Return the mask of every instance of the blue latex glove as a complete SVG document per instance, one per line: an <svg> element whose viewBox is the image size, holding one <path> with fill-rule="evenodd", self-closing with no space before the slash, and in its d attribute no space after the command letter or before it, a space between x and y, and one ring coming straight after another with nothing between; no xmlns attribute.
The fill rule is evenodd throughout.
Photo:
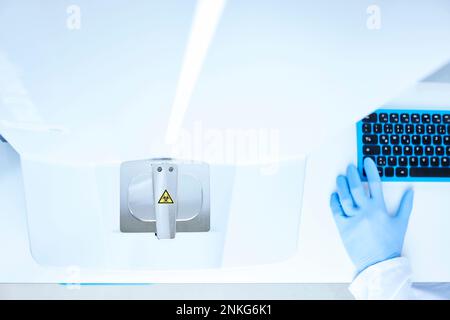
<svg viewBox="0 0 450 320"><path fill-rule="evenodd" d="M411 189L406 191L402 198L397 212L393 214L388 213L386 209L382 189L381 182L376 165L372 159L366 158L364 162L364 167L367 177L370 195L366 193L355 165L349 165L347 169L347 177L341 175L337 177L337 188L338 192L331 195L330 204L336 223L345 247L356 268L358 273L370 266L382 261L400 256L408 223L413 201L413 193Z"/></svg>

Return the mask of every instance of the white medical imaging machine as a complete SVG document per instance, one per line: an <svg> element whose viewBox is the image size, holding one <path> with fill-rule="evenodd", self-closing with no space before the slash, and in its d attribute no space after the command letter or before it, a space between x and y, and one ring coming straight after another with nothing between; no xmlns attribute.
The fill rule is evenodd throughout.
<svg viewBox="0 0 450 320"><path fill-rule="evenodd" d="M7 142L0 143L0 253L9 260L0 266L0 282L225 282L234 281L293 282L349 281L353 270L334 231L326 203L315 205L330 189L316 187L339 170L332 157L319 163L330 170L329 176L310 160L329 146L331 137L353 126L355 122L438 69L450 59L450 6L447 1L412 2L408 1L378 1L375 7L367 1L265 1L211 0L167 1L79 0L70 2L6 0L0 2L0 134ZM376 13L379 24L374 30L367 21ZM450 272L441 271L437 280L450 280ZM427 282L424 265L418 279ZM407 247L412 253L416 240L410 239ZM356 155L346 146L350 158Z"/></svg>

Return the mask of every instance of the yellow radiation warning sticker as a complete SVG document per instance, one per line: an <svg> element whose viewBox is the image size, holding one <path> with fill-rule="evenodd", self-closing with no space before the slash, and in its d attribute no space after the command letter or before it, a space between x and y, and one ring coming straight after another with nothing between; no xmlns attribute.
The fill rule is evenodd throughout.
<svg viewBox="0 0 450 320"><path fill-rule="evenodd" d="M174 202L172 198L167 190L165 190L161 196L158 202L158 204L173 204Z"/></svg>

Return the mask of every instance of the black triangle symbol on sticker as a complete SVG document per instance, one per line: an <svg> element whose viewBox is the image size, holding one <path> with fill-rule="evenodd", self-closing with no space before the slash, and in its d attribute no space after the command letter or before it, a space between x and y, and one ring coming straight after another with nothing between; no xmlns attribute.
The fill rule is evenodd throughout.
<svg viewBox="0 0 450 320"><path fill-rule="evenodd" d="M158 204L173 204L174 202L172 198L167 190L165 190L161 196L158 202Z"/></svg>

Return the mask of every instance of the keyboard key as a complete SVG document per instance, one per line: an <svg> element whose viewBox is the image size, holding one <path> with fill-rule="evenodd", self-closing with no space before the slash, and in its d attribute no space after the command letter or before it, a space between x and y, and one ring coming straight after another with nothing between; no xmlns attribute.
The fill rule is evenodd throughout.
<svg viewBox="0 0 450 320"><path fill-rule="evenodd" d="M442 137L440 135L437 135L433 136L433 143L434 145L438 145L442 144Z"/></svg>
<svg viewBox="0 0 450 320"><path fill-rule="evenodd" d="M431 146L426 146L425 149L425 154L428 155L434 155L434 148Z"/></svg>
<svg viewBox="0 0 450 320"><path fill-rule="evenodd" d="M446 167L448 167L450 164L449 158L448 157L445 157L441 158L441 166Z"/></svg>
<svg viewBox="0 0 450 320"><path fill-rule="evenodd" d="M399 117L398 113L391 113L390 116L390 122L393 123L398 123L399 121Z"/></svg>
<svg viewBox="0 0 450 320"><path fill-rule="evenodd" d="M416 113L413 113L411 116L411 122L414 123L419 123L420 121L420 115Z"/></svg>
<svg viewBox="0 0 450 320"><path fill-rule="evenodd" d="M382 167L377 167L379 176L382 177L383 177L383 173L384 171Z"/></svg>
<svg viewBox="0 0 450 320"><path fill-rule="evenodd" d="M409 134L413 134L414 132L414 125L410 124L409 124L405 126L405 133Z"/></svg>
<svg viewBox="0 0 450 320"><path fill-rule="evenodd" d="M420 165L423 166L428 166L429 162L428 157L421 157L420 160Z"/></svg>
<svg viewBox="0 0 450 320"><path fill-rule="evenodd" d="M388 177L393 177L394 175L394 169L391 167L386 167L385 170L385 176Z"/></svg>
<svg viewBox="0 0 450 320"><path fill-rule="evenodd" d="M396 166L397 164L397 158L394 156L389 156L388 159L388 165L391 166Z"/></svg>
<svg viewBox="0 0 450 320"><path fill-rule="evenodd" d="M441 118L440 114L433 114L432 117L432 122L437 124L441 123Z"/></svg>
<svg viewBox="0 0 450 320"><path fill-rule="evenodd" d="M393 133L393 125L391 124L385 124L384 127L384 133L391 134L389 133Z"/></svg>
<svg viewBox="0 0 450 320"><path fill-rule="evenodd" d="M398 165L401 166L407 166L408 164L407 157L403 156L399 156L401 157L398 157Z"/></svg>
<svg viewBox="0 0 450 320"><path fill-rule="evenodd" d="M418 155L419 156L423 155L423 147L421 146L415 146L414 149L414 155Z"/></svg>
<svg viewBox="0 0 450 320"><path fill-rule="evenodd" d="M431 136L427 135L426 135L422 137L422 144L428 145L431 144Z"/></svg>
<svg viewBox="0 0 450 320"><path fill-rule="evenodd" d="M412 147L408 145L409 146L404 146L403 151L404 155L412 155L413 151Z"/></svg>
<svg viewBox="0 0 450 320"><path fill-rule="evenodd" d="M444 114L443 117L443 123L449 124L450 122L450 114Z"/></svg>
<svg viewBox="0 0 450 320"><path fill-rule="evenodd" d="M409 164L411 167L414 166L418 166L418 158L414 156L412 157L410 157L409 160Z"/></svg>
<svg viewBox="0 0 450 320"><path fill-rule="evenodd" d="M419 134L423 134L425 131L425 126L421 124L417 125L416 126L416 133Z"/></svg>
<svg viewBox="0 0 450 320"><path fill-rule="evenodd" d="M375 163L376 161L376 157L374 156L364 156L363 158L363 162L366 158L369 158L373 160Z"/></svg>
<svg viewBox="0 0 450 320"><path fill-rule="evenodd" d="M391 146L382 146L382 154L386 156L389 155L391 155Z"/></svg>
<svg viewBox="0 0 450 320"><path fill-rule="evenodd" d="M431 122L431 118L429 114L423 114L422 117L422 122L425 123L429 123Z"/></svg>
<svg viewBox="0 0 450 320"><path fill-rule="evenodd" d="M404 167L397 167L395 171L396 178L397 177L406 177L408 174L408 169Z"/></svg>
<svg viewBox="0 0 450 320"><path fill-rule="evenodd" d="M380 139L379 139L381 144L389 144L389 139L388 135L380 135Z"/></svg>
<svg viewBox="0 0 450 320"><path fill-rule="evenodd" d="M418 135L413 135L412 138L412 144L415 145L420 145L421 143L421 137Z"/></svg>
<svg viewBox="0 0 450 320"><path fill-rule="evenodd" d="M446 135L445 137L444 135L443 141L445 145L450 145L450 136Z"/></svg>
<svg viewBox="0 0 450 320"><path fill-rule="evenodd" d="M436 147L435 148L435 154L438 155L444 155L444 148L442 146L438 146Z"/></svg>
<svg viewBox="0 0 450 320"><path fill-rule="evenodd" d="M436 131L435 125L431 124L429 125L427 125L426 128L426 132L429 134L434 134Z"/></svg>
<svg viewBox="0 0 450 320"><path fill-rule="evenodd" d="M377 157L377 162L376 162L378 166L385 166L386 164L386 157L382 156L378 156L380 157Z"/></svg>
<svg viewBox="0 0 450 320"><path fill-rule="evenodd" d="M402 147L397 145L393 146L393 154L396 155L401 155L402 153Z"/></svg>
<svg viewBox="0 0 450 320"><path fill-rule="evenodd" d="M401 124L396 124L394 128L395 133L398 134L402 134L404 131L404 126Z"/></svg>
<svg viewBox="0 0 450 320"><path fill-rule="evenodd" d="M373 123L377 122L377 118L378 118L376 113L372 113L370 114L364 118L363 119L362 121L368 123Z"/></svg>
<svg viewBox="0 0 450 320"><path fill-rule="evenodd" d="M450 153L450 146L446 146L446 155L448 155L449 157Z"/></svg>
<svg viewBox="0 0 450 320"><path fill-rule="evenodd" d="M376 145L364 145L363 150L363 154L366 155L379 155L380 153L380 147Z"/></svg>
<svg viewBox="0 0 450 320"><path fill-rule="evenodd" d="M406 145L410 144L410 136L408 135L402 135L401 139L401 143L405 145L406 143Z"/></svg>
<svg viewBox="0 0 450 320"><path fill-rule="evenodd" d="M378 123L377 124L373 124L373 129L374 133L382 133L382 125Z"/></svg>
<svg viewBox="0 0 450 320"><path fill-rule="evenodd" d="M445 125L438 125L437 128L437 133L443 135L441 134L446 134L446 129Z"/></svg>
<svg viewBox="0 0 450 320"><path fill-rule="evenodd" d="M367 134L363 135L363 143L366 144L378 144L378 136L376 135L370 135Z"/></svg>
<svg viewBox="0 0 450 320"><path fill-rule="evenodd" d="M397 135L391 135L390 139L390 143L394 145L400 144L399 143L399 136Z"/></svg>
<svg viewBox="0 0 450 320"><path fill-rule="evenodd" d="M362 125L362 129L363 133L371 133L372 129L372 125L369 123L365 123Z"/></svg>
<svg viewBox="0 0 450 320"><path fill-rule="evenodd" d="M433 167L435 167L439 166L439 158L437 157L431 157L430 160L430 165Z"/></svg>
<svg viewBox="0 0 450 320"><path fill-rule="evenodd" d="M409 123L409 114L405 113L402 113L400 116L400 121L403 123Z"/></svg>
<svg viewBox="0 0 450 320"><path fill-rule="evenodd" d="M379 121L383 123L385 123L389 121L389 118L387 113L380 113L379 116Z"/></svg>
<svg viewBox="0 0 450 320"><path fill-rule="evenodd" d="M413 177L450 177L450 168L435 168L429 167L431 168L413 167L415 168L410 168L410 176Z"/></svg>

